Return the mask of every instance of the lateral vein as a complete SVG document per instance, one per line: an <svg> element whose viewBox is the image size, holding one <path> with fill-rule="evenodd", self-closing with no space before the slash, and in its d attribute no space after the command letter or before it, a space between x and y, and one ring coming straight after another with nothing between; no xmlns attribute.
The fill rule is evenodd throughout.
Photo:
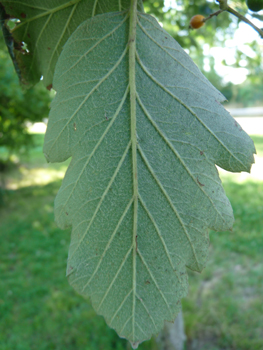
<svg viewBox="0 0 263 350"><path fill-rule="evenodd" d="M200 123L210 134L210 135L214 137L217 142L238 162L243 166L243 163L231 152L229 151L227 147L215 134L197 115L194 111L176 96L168 89L153 76L148 70L142 62L138 54L138 52L136 56L138 61L138 62L143 70L150 79L158 86L172 97L187 109Z"/></svg>
<svg viewBox="0 0 263 350"><path fill-rule="evenodd" d="M107 194L119 171L129 150L131 146L131 142L129 142L117 167L106 188L96 208L88 226L83 235L79 241L77 246L76 248L69 257L70 259L74 255L80 245L84 239L95 218L101 206L101 205Z"/></svg>
<svg viewBox="0 0 263 350"><path fill-rule="evenodd" d="M188 233L184 223L173 203L170 197L155 174L148 160L140 146L138 146L138 151L139 151L144 162L150 173L155 180L168 202L171 208L175 214L178 219L190 245L194 257L197 265L198 269L201 270L200 267L199 262L197 258L196 252L193 244L191 238Z"/></svg>

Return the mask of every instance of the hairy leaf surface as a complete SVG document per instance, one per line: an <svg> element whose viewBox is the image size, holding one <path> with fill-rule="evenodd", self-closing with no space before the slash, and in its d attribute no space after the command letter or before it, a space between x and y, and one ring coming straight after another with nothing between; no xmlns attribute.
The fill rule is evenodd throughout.
<svg viewBox="0 0 263 350"><path fill-rule="evenodd" d="M82 22L88 18L107 12L121 11L130 7L130 0L32 0L2 0L0 3L5 7L6 13L12 17L17 18L21 21L11 32L15 41L15 54L17 62L21 72L20 77L22 83L28 85L36 84L43 75L44 86L51 87L55 66L58 58L62 50L63 46L69 37ZM141 2L139 0L139 8L142 8ZM27 52L22 44L26 44Z"/></svg>
<svg viewBox="0 0 263 350"><path fill-rule="evenodd" d="M180 309L180 299L187 294L186 266L200 272L206 263L209 241L208 230L229 230L233 223L232 209L222 187L215 164L230 171L249 171L253 158L254 146L251 140L220 103L224 98L206 79L183 50L158 24L151 16L139 13L113 13L94 17L81 25L69 39L58 61L55 74L54 83L57 94L52 105L44 149L47 160L57 162L73 157L55 202L55 214L57 223L63 228L69 225L73 227L67 270L70 284L82 295L89 296L96 311L104 316L109 326L114 328L120 336L129 339L134 347L161 330L164 320L173 320Z"/></svg>

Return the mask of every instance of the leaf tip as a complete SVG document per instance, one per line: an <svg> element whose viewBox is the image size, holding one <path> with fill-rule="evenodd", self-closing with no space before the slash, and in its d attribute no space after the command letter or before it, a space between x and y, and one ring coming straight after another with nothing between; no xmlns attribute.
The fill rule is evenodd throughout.
<svg viewBox="0 0 263 350"><path fill-rule="evenodd" d="M130 342L131 346L133 349L137 349L140 343L139 341L135 342Z"/></svg>

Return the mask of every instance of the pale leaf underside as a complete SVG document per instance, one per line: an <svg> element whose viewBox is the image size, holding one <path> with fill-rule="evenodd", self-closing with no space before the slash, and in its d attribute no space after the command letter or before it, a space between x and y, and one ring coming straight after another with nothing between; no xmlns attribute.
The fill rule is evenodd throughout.
<svg viewBox="0 0 263 350"><path fill-rule="evenodd" d="M221 185L215 164L230 171L249 171L253 158L254 146L251 140L222 106L223 97L206 79L183 50L158 24L152 17L139 13L137 20L136 50L129 49L129 13L114 13L94 17L81 25L67 42L57 65L54 82L57 94L53 102L43 151L50 162L58 162L73 157L55 203L55 216L60 227L73 226L68 262L67 274L73 287L84 296L89 296L96 311L104 316L107 323L117 331L120 336L129 339L134 346L161 330L164 320L173 320L180 309L180 299L187 294L186 266L194 270L201 271L206 261L209 241L208 230L229 230L233 222L232 209ZM135 72L135 83L131 78L131 72Z"/></svg>

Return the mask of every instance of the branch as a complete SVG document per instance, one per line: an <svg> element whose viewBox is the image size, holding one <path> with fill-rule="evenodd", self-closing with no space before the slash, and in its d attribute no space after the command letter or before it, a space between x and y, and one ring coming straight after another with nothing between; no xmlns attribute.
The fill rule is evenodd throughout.
<svg viewBox="0 0 263 350"><path fill-rule="evenodd" d="M252 27L255 31L257 31L261 38L263 38L263 30L259 28L255 25L252 22L229 6L228 5L227 0L216 0L219 4L220 10L213 13L202 21L204 22L210 19L211 17L219 15L221 13L226 11L232 14L238 18L242 21L246 23Z"/></svg>
<svg viewBox="0 0 263 350"><path fill-rule="evenodd" d="M221 10L221 9L217 11L209 15L209 16L204 19L203 18L203 22L205 22L214 16L216 16L225 11L223 10Z"/></svg>
<svg viewBox="0 0 263 350"><path fill-rule="evenodd" d="M261 38L263 39L263 30L254 25L252 22L242 15L230 7L228 6L227 10L226 11L232 14L237 17L242 21L246 23L252 27L255 31L257 31Z"/></svg>

